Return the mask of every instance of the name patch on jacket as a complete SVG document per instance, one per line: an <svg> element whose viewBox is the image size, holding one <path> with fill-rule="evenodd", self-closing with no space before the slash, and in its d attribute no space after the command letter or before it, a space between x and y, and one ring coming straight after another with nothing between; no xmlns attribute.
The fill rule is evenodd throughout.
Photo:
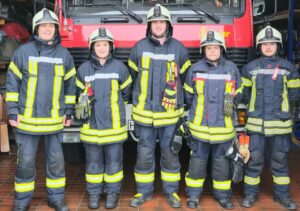
<svg viewBox="0 0 300 211"><path fill-rule="evenodd" d="M151 52L143 52L143 57L149 57L154 60L160 60L173 61L175 58L175 54L155 54Z"/></svg>
<svg viewBox="0 0 300 211"><path fill-rule="evenodd" d="M97 79L117 79L118 81L119 77L119 74L117 73L97 73L97 74L89 76L85 76L84 78L85 82L89 82L93 81Z"/></svg>
<svg viewBox="0 0 300 211"><path fill-rule="evenodd" d="M201 73L197 73L193 76L196 76L192 79L195 80L205 80L203 79L210 80L230 80L232 79L232 75L228 74L211 74Z"/></svg>

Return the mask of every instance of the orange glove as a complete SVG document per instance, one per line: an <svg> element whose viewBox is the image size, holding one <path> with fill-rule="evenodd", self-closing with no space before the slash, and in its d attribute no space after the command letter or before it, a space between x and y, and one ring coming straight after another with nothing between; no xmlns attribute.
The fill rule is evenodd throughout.
<svg viewBox="0 0 300 211"><path fill-rule="evenodd" d="M250 137L247 135L243 133L239 136L239 152L243 158L245 164L246 163L248 162L250 158L250 154L249 147Z"/></svg>

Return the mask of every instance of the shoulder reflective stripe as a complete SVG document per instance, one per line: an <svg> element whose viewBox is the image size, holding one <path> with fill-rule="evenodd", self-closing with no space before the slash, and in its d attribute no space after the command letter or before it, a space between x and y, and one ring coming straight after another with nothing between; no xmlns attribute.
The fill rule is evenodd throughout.
<svg viewBox="0 0 300 211"><path fill-rule="evenodd" d="M34 118L26 117L22 115L19 115L20 121L21 123L28 124L38 124L45 125L62 124L63 122L63 117L53 118Z"/></svg>
<svg viewBox="0 0 300 211"><path fill-rule="evenodd" d="M61 124L53 125L29 125L25 123L23 123L21 122L17 128L21 130L32 132L53 132L62 130L64 127L62 123Z"/></svg>
<svg viewBox="0 0 300 211"><path fill-rule="evenodd" d="M264 126L267 127L290 127L292 126L292 122L291 120L283 121L278 120L276 121L264 121Z"/></svg>
<svg viewBox="0 0 300 211"><path fill-rule="evenodd" d="M149 57L154 60L162 60L171 61L175 59L175 54L155 54L151 52L143 52L142 57Z"/></svg>
<svg viewBox="0 0 300 211"><path fill-rule="evenodd" d="M9 70L10 68L14 74L21 80L22 78L22 74L18 67L17 66L13 61L11 61L9 66Z"/></svg>
<svg viewBox="0 0 300 211"><path fill-rule="evenodd" d="M275 184L282 185L286 185L290 184L290 178L287 176L285 176L277 177L273 175L273 181Z"/></svg>
<svg viewBox="0 0 300 211"><path fill-rule="evenodd" d="M75 67L73 68L65 75L64 80L67 80L72 77L76 75L76 71Z"/></svg>
<svg viewBox="0 0 300 211"><path fill-rule="evenodd" d="M141 71L140 88L140 94L138 98L138 102L139 102L137 106L136 107L141 110L143 110L146 103L147 94L148 90L148 83L149 71L147 71L143 70L144 71Z"/></svg>
<svg viewBox="0 0 300 211"><path fill-rule="evenodd" d="M258 132L262 132L262 126L250 125L252 124L247 123L246 125L246 129L250 131Z"/></svg>
<svg viewBox="0 0 300 211"><path fill-rule="evenodd" d="M34 190L35 184L35 182L33 181L31 182L23 183L19 183L15 182L15 191L17 192L21 192L21 193L25 192L29 192Z"/></svg>
<svg viewBox="0 0 300 211"><path fill-rule="evenodd" d="M132 69L137 72L139 72L137 65L130 59L128 59L128 66Z"/></svg>
<svg viewBox="0 0 300 211"><path fill-rule="evenodd" d="M143 69L149 69L150 65L150 57L148 56L142 56L141 63L142 70Z"/></svg>
<svg viewBox="0 0 300 211"><path fill-rule="evenodd" d="M257 69L259 70L254 70L250 71L250 73L252 76L261 75L272 75L274 71L274 69ZM288 75L291 73L285 69L280 69L279 68L278 75Z"/></svg>
<svg viewBox="0 0 300 211"><path fill-rule="evenodd" d="M104 181L107 183L114 183L122 181L123 177L123 171L120 171L115 174L111 175L105 173L104 176Z"/></svg>
<svg viewBox="0 0 300 211"><path fill-rule="evenodd" d="M191 61L189 60L187 60L182 66L179 73L182 74L184 74L186 71L191 65Z"/></svg>
<svg viewBox="0 0 300 211"><path fill-rule="evenodd" d="M87 81L87 83L95 80L96 79L119 79L119 74L117 73L96 73L98 74L87 76L86 75L84 79L86 83Z"/></svg>
<svg viewBox="0 0 300 211"><path fill-rule="evenodd" d="M195 76L196 78L200 78L210 80L232 80L232 75L228 74L214 74L200 73L196 73Z"/></svg>
<svg viewBox="0 0 300 211"><path fill-rule="evenodd" d="M78 79L77 77L75 81L75 82L77 86L78 87L83 90L85 89L85 85L79 80Z"/></svg>
<svg viewBox="0 0 300 211"><path fill-rule="evenodd" d="M197 80L196 82L195 80L195 84L197 95L197 103L195 112L195 116L192 124L199 125L202 123L203 118L204 106L205 106L204 103L205 99L204 98L204 80Z"/></svg>
<svg viewBox="0 0 300 211"><path fill-rule="evenodd" d="M76 102L75 103L76 99L76 96L74 95L75 96L71 95L65 95L65 104L75 104Z"/></svg>
<svg viewBox="0 0 300 211"><path fill-rule="evenodd" d="M18 102L19 98L19 93L17 92L6 92L6 96L5 101L10 102Z"/></svg>
<svg viewBox="0 0 300 211"><path fill-rule="evenodd" d="M241 80L242 78L242 85L246 87L251 87L252 85L252 81L246 78L242 77Z"/></svg>
<svg viewBox="0 0 300 211"><path fill-rule="evenodd" d="M27 85L26 102L26 107L24 111L24 116L29 117L33 116L32 115L33 106L35 98L36 88L38 71L37 64L37 62L29 61L28 65L29 74L30 74Z"/></svg>
<svg viewBox="0 0 300 211"><path fill-rule="evenodd" d="M46 187L49 188L60 188L64 187L66 182L66 178L65 177L63 178L55 179L51 179L47 177L46 180Z"/></svg>
<svg viewBox="0 0 300 211"><path fill-rule="evenodd" d="M213 188L219 190L230 190L231 186L231 180L221 181L219 181L213 180Z"/></svg>
<svg viewBox="0 0 300 211"><path fill-rule="evenodd" d="M288 134L292 133L292 129L291 127L289 128L265 128L264 130L264 134L267 135L279 135Z"/></svg>
<svg viewBox="0 0 300 211"><path fill-rule="evenodd" d="M154 181L154 173L143 174L134 172L135 177L135 181L139 183L150 183Z"/></svg>
<svg viewBox="0 0 300 211"><path fill-rule="evenodd" d="M132 79L130 75L129 75L128 79L124 82L122 84L120 87L121 90L125 89L128 85L132 83Z"/></svg>
<svg viewBox="0 0 300 211"><path fill-rule="evenodd" d="M180 181L180 175L179 171L178 173L172 173L161 171L161 179L164 181L171 182L175 182Z"/></svg>
<svg viewBox="0 0 300 211"><path fill-rule="evenodd" d="M61 65L55 65L55 74L53 84L53 92L52 101L51 116L55 118L59 116L59 112L60 106L59 101L61 90L62 82L62 78L61 76L63 71L63 66Z"/></svg>
<svg viewBox="0 0 300 211"><path fill-rule="evenodd" d="M194 94L194 92L193 88L188 85L189 84L184 83L184 87L185 91L190 92L188 93Z"/></svg>
<svg viewBox="0 0 300 211"><path fill-rule="evenodd" d="M87 182L96 184L104 182L103 181L104 176L103 172L102 174L87 174L86 172L85 177Z"/></svg>
<svg viewBox="0 0 300 211"><path fill-rule="evenodd" d="M45 57L39 57L29 56L29 61L32 62L38 62L36 63L41 62L55 64L63 64L63 59L61 58Z"/></svg>
<svg viewBox="0 0 300 211"><path fill-rule="evenodd" d="M203 187L203 186L205 179L194 179L187 177L185 177L185 180L186 184L188 187L197 188Z"/></svg>
<svg viewBox="0 0 300 211"><path fill-rule="evenodd" d="M244 182L249 185L258 185L260 182L260 177L255 177L257 178L246 176L245 174L244 178Z"/></svg>
<svg viewBox="0 0 300 211"><path fill-rule="evenodd" d="M252 85L251 96L249 108L249 112L253 112L255 109L256 93L256 76L253 76L252 79Z"/></svg>
<svg viewBox="0 0 300 211"><path fill-rule="evenodd" d="M292 80L288 80L287 83L288 88L300 88L300 80L298 79L290 79Z"/></svg>
<svg viewBox="0 0 300 211"><path fill-rule="evenodd" d="M119 101L119 85L117 80L111 80L111 100L112 124L113 129L117 129L121 127L120 124L120 114L118 101Z"/></svg>

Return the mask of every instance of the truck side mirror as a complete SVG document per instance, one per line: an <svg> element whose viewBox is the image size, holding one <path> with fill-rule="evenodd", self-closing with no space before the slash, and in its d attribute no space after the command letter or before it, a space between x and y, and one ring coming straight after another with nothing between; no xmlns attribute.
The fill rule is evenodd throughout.
<svg viewBox="0 0 300 211"><path fill-rule="evenodd" d="M265 10L265 0L253 0L253 17L258 16L264 14Z"/></svg>

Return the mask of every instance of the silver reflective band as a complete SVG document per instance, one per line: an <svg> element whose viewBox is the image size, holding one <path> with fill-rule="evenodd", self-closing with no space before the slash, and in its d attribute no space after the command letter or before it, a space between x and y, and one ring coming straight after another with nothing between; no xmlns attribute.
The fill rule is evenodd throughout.
<svg viewBox="0 0 300 211"><path fill-rule="evenodd" d="M197 73L195 74L196 78L201 78L211 80L230 80L232 79L232 75L228 74L209 74L201 73Z"/></svg>
<svg viewBox="0 0 300 211"><path fill-rule="evenodd" d="M173 61L175 58L175 54L154 54L151 52L143 52L143 57L150 57L152 59L156 60L160 60Z"/></svg>
<svg viewBox="0 0 300 211"><path fill-rule="evenodd" d="M272 75L274 73L274 69L260 69L256 70L250 71L250 73L252 76L259 75ZM279 69L278 74L281 75L288 75L291 73L285 69Z"/></svg>
<svg viewBox="0 0 300 211"><path fill-rule="evenodd" d="M63 62L62 58L58 58L46 57L37 57L29 56L29 61L36 62L34 61L39 62L41 62L55 64L63 64Z"/></svg>
<svg viewBox="0 0 300 211"><path fill-rule="evenodd" d="M85 76L84 80L86 81L84 82L90 82L95 80L96 79L119 79L119 74L117 73L97 73L97 74L89 76Z"/></svg>

